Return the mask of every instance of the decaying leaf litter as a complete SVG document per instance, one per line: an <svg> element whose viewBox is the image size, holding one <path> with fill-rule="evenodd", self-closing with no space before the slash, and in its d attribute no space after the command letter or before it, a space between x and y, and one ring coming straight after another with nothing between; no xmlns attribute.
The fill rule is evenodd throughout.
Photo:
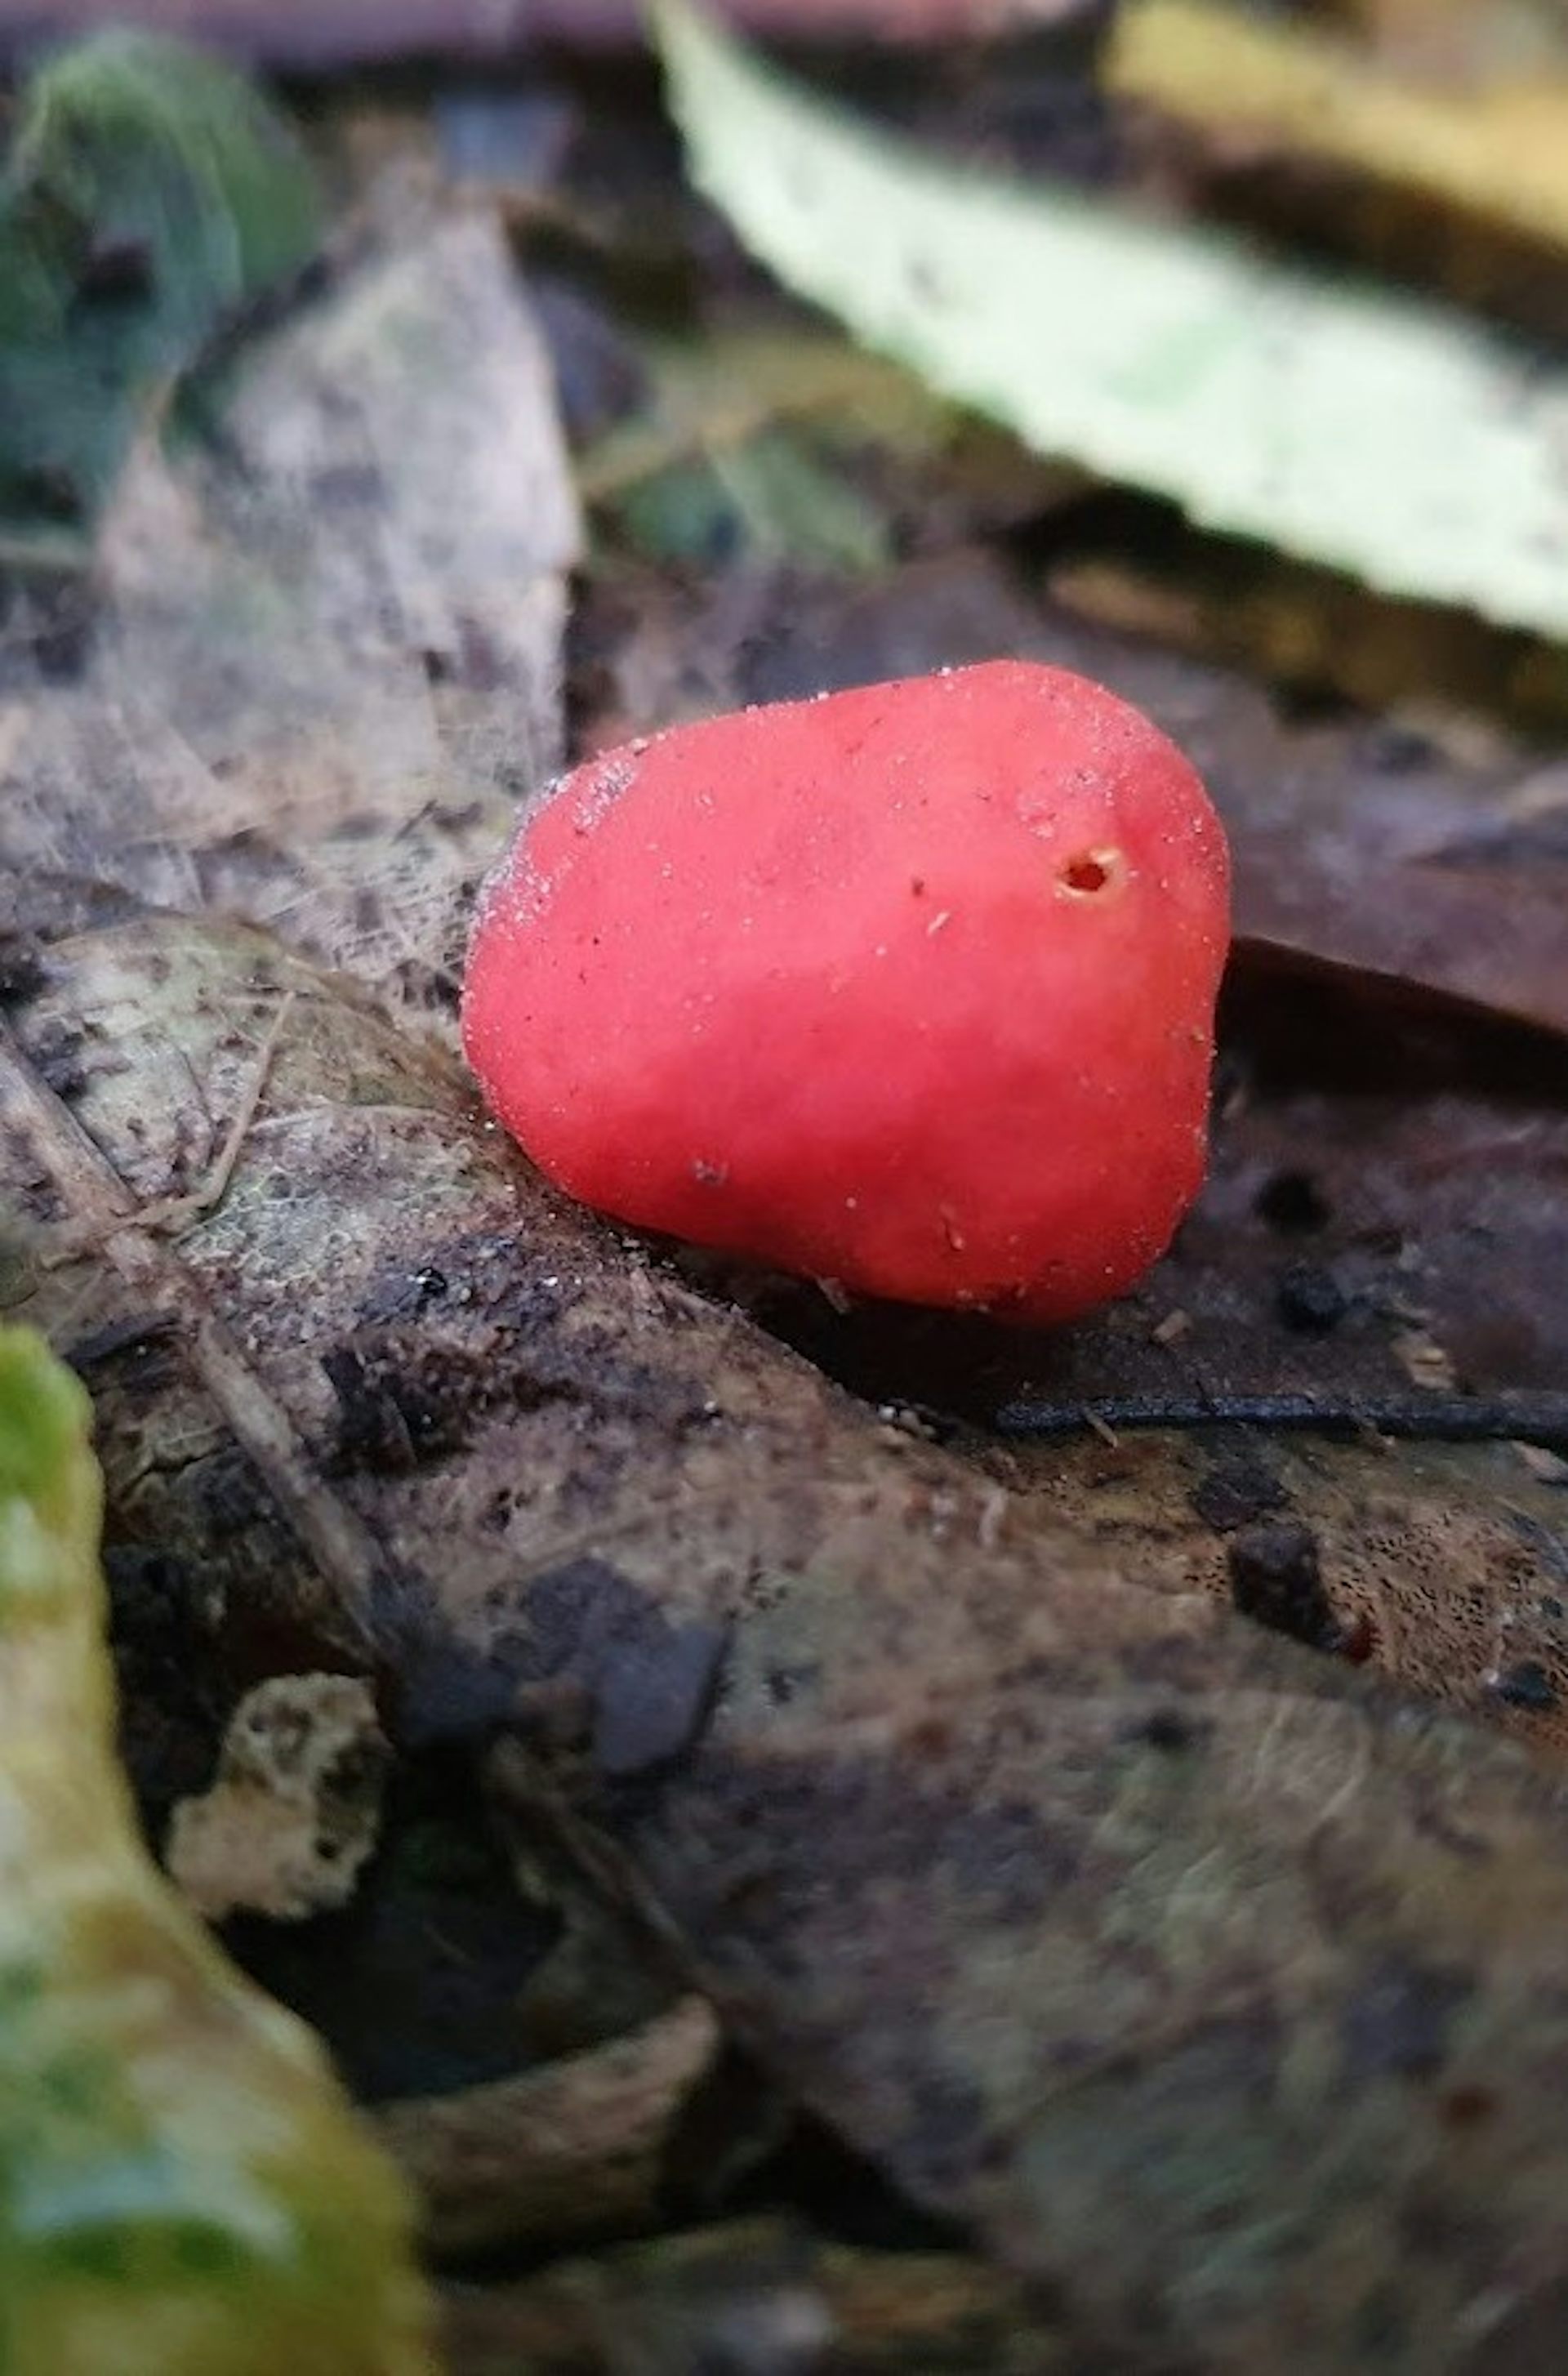
<svg viewBox="0 0 1568 2376"><path fill-rule="evenodd" d="M601 2304L646 2301L662 2367L688 2364L692 2322L773 2311L775 2365L852 2335L866 2365L1037 2365L1099 2345L1121 2364L1251 2364L1289 2333L1296 2364L1334 2366L1374 2310L1391 2365L1550 2365L1562 2237L1553 2211L1559 1785L1471 1725L1387 1695L1378 1669L1553 1747L1562 1626L1562 1494L1550 1451L1288 1438L1226 1425L1023 1449L984 1424L1008 1397L1219 1399L1297 1388L1363 1409L1384 1396L1548 1393L1561 1373L1562 952L1550 931L1554 756L1451 719L1282 719L1261 686L1083 625L1038 600L1038 541L973 542L950 440L897 467L944 497L950 539L911 564L849 577L737 538L728 556L619 564L612 521L575 610L575 742L727 701L1019 647L1087 667L1146 703L1199 757L1237 836L1243 924L1214 1185L1175 1261L1138 1300L1053 1345L865 1312L637 1249L542 1196L482 1126L439 1040L472 878L555 749L551 654L576 530L528 303L485 217L400 195L283 317L231 355L205 440L138 444L105 518L76 647L12 631L6 714L8 1292L78 1360L98 1401L135 1775L154 1826L208 1785L234 1707L275 1674L368 1672L396 1754L378 1855L342 1913L229 1926L254 1966L316 2019L397 2133L438 2090L505 2089L529 2061L593 2103L596 2057L671 2020L695 1978L748 2063L747 2085L675 2059L667 2170L574 2232L725 2214L742 2180L830 2232L856 2198L946 2221L931 2329L901 2346L862 2230L845 2265L721 2228L697 2292L668 2256L463 2297L453 2350L529 2349L536 2365L624 2366ZM1292 1527L1327 1600L1316 1654L1229 1616ZM554 339L563 366L610 347L636 389L636 332L589 285ZM201 1185L254 1098L222 1203L168 1211ZM1059 2288L1032 2311L957 2249ZM485 2237L529 2236L527 2169ZM548 261L557 291L584 261L568 222ZM721 256L720 304L760 302ZM1498 2324L1472 2333L1459 2312L1487 2292ZM475 500L442 502L461 460Z"/></svg>

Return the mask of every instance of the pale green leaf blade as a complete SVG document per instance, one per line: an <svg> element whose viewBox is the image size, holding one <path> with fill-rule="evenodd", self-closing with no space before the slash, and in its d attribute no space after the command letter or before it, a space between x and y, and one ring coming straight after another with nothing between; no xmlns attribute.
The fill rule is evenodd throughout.
<svg viewBox="0 0 1568 2376"><path fill-rule="evenodd" d="M153 1864L141 1841L115 1752L115 1705L99 1550L102 1480L89 1446L90 1405L77 1382L30 1329L0 1325L0 2371L19 2376L434 2376L427 2303L410 2255L410 2209L396 2174L351 2112L314 2037L233 1967Z"/></svg>
<svg viewBox="0 0 1568 2376"><path fill-rule="evenodd" d="M1457 606L1554 637L1568 634L1568 370L1535 360L1459 313L1337 279L1315 279L1192 225L1160 225L1058 187L1026 187L929 159L791 84L682 0L654 0L659 42L694 178L779 278L951 394L1005 422L1037 448L1178 501L1194 520L1345 571L1390 594Z"/></svg>

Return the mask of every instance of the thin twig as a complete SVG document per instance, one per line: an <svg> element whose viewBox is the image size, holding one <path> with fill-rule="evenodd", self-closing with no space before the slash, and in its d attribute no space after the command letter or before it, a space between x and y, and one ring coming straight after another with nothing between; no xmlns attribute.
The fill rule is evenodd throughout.
<svg viewBox="0 0 1568 2376"><path fill-rule="evenodd" d="M1058 1404L1019 1398L999 1408L992 1421L998 1432L1014 1437L1051 1438L1085 1431L1183 1430L1230 1424L1329 1433L1364 1434L1452 1443L1518 1441L1568 1454L1568 1393L1517 1393L1489 1398L1435 1393L1390 1397L1328 1397L1298 1393L1275 1394L1113 1397Z"/></svg>

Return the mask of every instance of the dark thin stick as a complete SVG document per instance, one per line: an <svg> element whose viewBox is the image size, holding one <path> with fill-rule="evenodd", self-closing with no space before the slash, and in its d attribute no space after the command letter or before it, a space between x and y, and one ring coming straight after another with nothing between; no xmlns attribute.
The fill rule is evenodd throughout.
<svg viewBox="0 0 1568 2376"><path fill-rule="evenodd" d="M993 1427L1005 1436L1042 1438L1066 1435L1089 1428L1122 1431L1157 1428L1179 1430L1229 1424L1336 1433L1373 1433L1390 1437L1457 1443L1515 1440L1568 1454L1568 1394L1545 1392L1484 1398L1437 1393L1340 1401L1302 1394L1249 1395L1175 1397L1136 1396L1060 1404L1020 1399L1003 1405L994 1415Z"/></svg>

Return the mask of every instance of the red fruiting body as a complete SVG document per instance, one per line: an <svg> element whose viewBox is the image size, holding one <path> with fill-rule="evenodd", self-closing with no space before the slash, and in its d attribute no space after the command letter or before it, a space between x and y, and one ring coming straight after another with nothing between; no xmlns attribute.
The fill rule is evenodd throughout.
<svg viewBox="0 0 1568 2376"><path fill-rule="evenodd" d="M1203 1178L1215 998L1228 943L1228 858L1223 834L1196 773L1140 713L1094 683L1044 665L998 662L685 725L597 759L566 777L532 813L485 892L469 955L463 1014L465 1049L493 1111L545 1173L579 1199L625 1221L885 1298L995 1308L1038 1323L1065 1320L1129 1287L1163 1251Z"/></svg>

